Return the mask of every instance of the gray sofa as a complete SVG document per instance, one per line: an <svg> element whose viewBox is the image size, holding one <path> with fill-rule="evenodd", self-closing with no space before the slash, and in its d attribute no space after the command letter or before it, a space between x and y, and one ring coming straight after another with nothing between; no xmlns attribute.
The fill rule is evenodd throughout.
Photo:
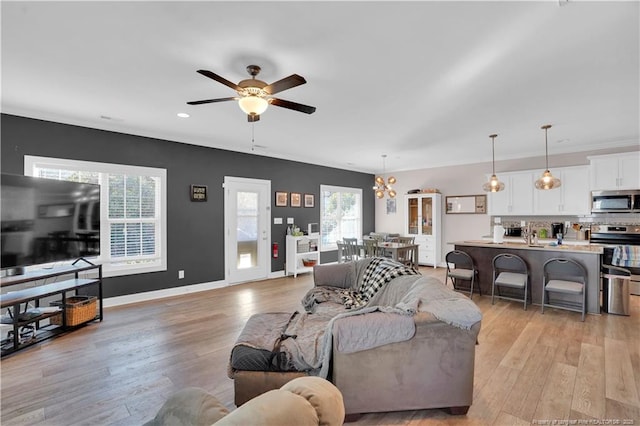
<svg viewBox="0 0 640 426"><path fill-rule="evenodd" d="M318 300L317 309L342 310L342 314L334 317L331 328L327 330L331 337L330 359L325 359L321 370L293 372L259 371L231 371L238 405L260 393L277 387L293 377L308 374L325 375L342 392L346 413L351 416L362 413L440 408L444 408L453 414L465 414L472 403L475 349L481 322L481 312L467 297L448 288L437 279L418 275L393 277L384 288L371 297L365 308L348 313L341 304L331 300ZM351 263L319 265L314 268L315 291L322 289L357 290L361 284L362 272L370 260L366 259ZM407 315L412 328L407 332ZM310 305L307 296L302 304ZM366 341L372 335L374 342Z"/></svg>

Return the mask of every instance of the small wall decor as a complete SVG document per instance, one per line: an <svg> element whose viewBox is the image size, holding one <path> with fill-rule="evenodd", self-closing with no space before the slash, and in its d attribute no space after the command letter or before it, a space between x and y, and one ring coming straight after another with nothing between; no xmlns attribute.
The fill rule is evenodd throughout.
<svg viewBox="0 0 640 426"><path fill-rule="evenodd" d="M396 214L397 209L396 198L386 199L386 213L389 214Z"/></svg>
<svg viewBox="0 0 640 426"><path fill-rule="evenodd" d="M292 192L291 195L291 207L301 207L302 203L302 196L300 193L296 193Z"/></svg>
<svg viewBox="0 0 640 426"><path fill-rule="evenodd" d="M315 206L314 195L315 194L304 194L304 207L307 208L312 208Z"/></svg>
<svg viewBox="0 0 640 426"><path fill-rule="evenodd" d="M193 183L190 187L190 193L191 201L204 202L208 201L207 200L207 186L205 185L193 185Z"/></svg>
<svg viewBox="0 0 640 426"><path fill-rule="evenodd" d="M486 195L468 195L464 196L446 196L446 214L486 214Z"/></svg>
<svg viewBox="0 0 640 426"><path fill-rule="evenodd" d="M288 203L288 194L287 192L277 191L275 194L275 206L282 207L286 207Z"/></svg>

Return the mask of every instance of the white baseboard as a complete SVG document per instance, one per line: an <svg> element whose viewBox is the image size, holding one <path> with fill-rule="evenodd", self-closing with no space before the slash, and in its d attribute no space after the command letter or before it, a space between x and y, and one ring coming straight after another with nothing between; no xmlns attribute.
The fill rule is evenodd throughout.
<svg viewBox="0 0 640 426"><path fill-rule="evenodd" d="M112 307L141 302L159 299L162 298L182 295L226 287L228 284L226 280L197 284L166 289L133 294L121 296L106 298L103 301L103 307Z"/></svg>
<svg viewBox="0 0 640 426"><path fill-rule="evenodd" d="M220 280L222 281L210 282L171 288L160 290L133 294L107 298L103 300L103 307L112 307L164 298L211 290L225 287L230 285L243 284L239 283L228 284L227 280ZM284 270L269 273L268 279L285 277Z"/></svg>

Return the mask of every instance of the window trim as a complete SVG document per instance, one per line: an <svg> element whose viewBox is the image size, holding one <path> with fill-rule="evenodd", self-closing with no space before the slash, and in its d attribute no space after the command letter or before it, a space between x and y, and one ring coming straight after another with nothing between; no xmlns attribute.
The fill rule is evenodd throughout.
<svg viewBox="0 0 640 426"><path fill-rule="evenodd" d="M350 187L345 187L330 185L326 185L320 184L320 225L322 227L324 211L324 200L323 193L326 191L344 193L352 193L357 195L360 197L359 226L358 235L362 236L363 222L363 192L362 188ZM322 238L320 238L320 246L319 248L321 252L334 251L338 250L337 244L324 245L322 242ZM320 236L322 236L322 228L320 231Z"/></svg>
<svg viewBox="0 0 640 426"><path fill-rule="evenodd" d="M116 261L112 263L107 260L110 237L107 226L101 225L101 254L95 260L103 265L103 277L111 277L152 272L167 271L167 169L109 163L36 156L24 155L24 176L34 176L34 167L46 167L105 173L140 175L156 177L160 180L160 188L158 189L160 217L158 223L160 236L159 247L160 252L156 261L151 265L123 265ZM108 190L101 188L101 224L108 224Z"/></svg>

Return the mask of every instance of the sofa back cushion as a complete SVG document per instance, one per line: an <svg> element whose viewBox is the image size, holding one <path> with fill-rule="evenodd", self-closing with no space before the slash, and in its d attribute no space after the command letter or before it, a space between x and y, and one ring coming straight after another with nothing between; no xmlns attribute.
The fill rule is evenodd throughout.
<svg viewBox="0 0 640 426"><path fill-rule="evenodd" d="M347 289L352 288L355 282L355 263L353 262L319 265L314 266L314 280L315 286L327 286L343 288Z"/></svg>

